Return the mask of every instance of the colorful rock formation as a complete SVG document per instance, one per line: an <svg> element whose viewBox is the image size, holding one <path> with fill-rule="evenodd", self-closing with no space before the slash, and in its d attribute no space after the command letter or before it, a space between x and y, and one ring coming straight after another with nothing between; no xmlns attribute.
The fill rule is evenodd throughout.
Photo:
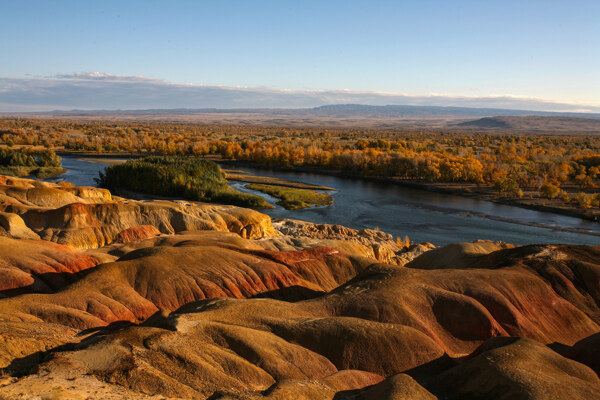
<svg viewBox="0 0 600 400"><path fill-rule="evenodd" d="M425 245L399 263L381 263L373 250L377 235L359 235L354 231L323 229L312 236L275 233L267 216L235 207L159 201L146 202L122 200L90 189L67 188L62 198L78 197L77 202L67 204L34 196L35 204L22 191L40 188L62 191L60 187L4 179L3 219L10 222L0 239L0 362L5 375L0 381L0 398L21 399L44 393L51 398L145 399L172 398L199 399L515 399L600 399L598 340L600 333L600 247L561 245L514 246L484 241L451 245L430 251ZM15 231L27 236L17 216L32 233L48 240L19 238Z"/></svg>

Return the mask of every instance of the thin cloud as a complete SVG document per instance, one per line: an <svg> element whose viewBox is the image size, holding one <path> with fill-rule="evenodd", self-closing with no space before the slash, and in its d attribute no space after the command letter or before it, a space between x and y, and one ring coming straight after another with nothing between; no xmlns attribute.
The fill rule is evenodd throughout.
<svg viewBox="0 0 600 400"><path fill-rule="evenodd" d="M154 78L138 75L130 76L97 72L75 72L77 73L65 74L58 74L42 77L46 79L65 80L87 80L125 82L136 82L138 81L143 82L166 82L166 81Z"/></svg>
<svg viewBox="0 0 600 400"><path fill-rule="evenodd" d="M503 95L482 97L452 96L437 94L419 96L399 93L340 90L309 90L299 91L283 89L236 87L174 83L159 79L142 76L130 76L93 72L80 72L44 77L0 78L0 112L25 111L40 111L56 109L98 109L113 110L117 109L182 108L299 108L338 104L445 106L491 108L503 108L525 110L573 112L600 112L600 106L561 103L538 99L524 98Z"/></svg>

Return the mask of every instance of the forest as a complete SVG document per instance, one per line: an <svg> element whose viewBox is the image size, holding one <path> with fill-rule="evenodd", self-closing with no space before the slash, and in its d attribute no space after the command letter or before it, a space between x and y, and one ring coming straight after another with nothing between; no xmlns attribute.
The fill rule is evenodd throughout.
<svg viewBox="0 0 600 400"><path fill-rule="evenodd" d="M470 192L492 193L497 198L532 199L544 204L590 209L600 208L600 195L597 191L600 177L600 136L544 134L481 133L472 131L458 132L403 130L331 129L214 125L182 123L98 121L6 118L0 121L0 141L7 146L29 146L75 152L177 155L203 156L285 169L310 169L359 177L388 179L432 185L444 185Z"/></svg>

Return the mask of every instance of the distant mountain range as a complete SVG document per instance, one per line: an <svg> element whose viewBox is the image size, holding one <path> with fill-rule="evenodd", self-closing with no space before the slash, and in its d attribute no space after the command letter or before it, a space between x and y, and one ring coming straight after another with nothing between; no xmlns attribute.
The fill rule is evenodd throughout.
<svg viewBox="0 0 600 400"><path fill-rule="evenodd" d="M403 116L410 117L461 117L484 116L528 116L532 115L541 116L556 116L593 117L600 118L600 113L580 113L568 112L564 113L493 108L454 107L446 106L421 106L399 105L375 106L352 104L347 104L343 105L330 105L313 108L309 110L317 115L321 114L329 116L351 116L356 115L376 117L399 117Z"/></svg>
<svg viewBox="0 0 600 400"><path fill-rule="evenodd" d="M202 123L309 127L363 128L386 129L447 129L456 130L475 129L515 131L539 131L600 133L600 113L554 112L492 108L396 105L378 106L354 104L340 104L306 108L246 108L226 109L212 108L190 109L182 108L170 109L122 110L78 110L29 113L12 113L3 115L28 117L90 119L114 119L136 121L165 121Z"/></svg>
<svg viewBox="0 0 600 400"><path fill-rule="evenodd" d="M535 131L563 131L586 132L600 132L600 118L584 118L561 116L496 116L494 117L486 117L479 119L456 124L456 126L474 128L485 128L509 130Z"/></svg>
<svg viewBox="0 0 600 400"><path fill-rule="evenodd" d="M182 115L205 114L250 114L273 115L303 115L325 117L347 117L396 118L400 117L415 118L453 118L476 117L507 116L558 116L581 117L600 118L600 113L555 112L493 108L458 107L444 106L428 106L394 105L379 106L355 104L340 104L338 105L327 105L310 108L211 108L189 109L185 108L167 109L121 110L72 110L68 111L58 110L47 112L42 114L65 115L75 115L112 114L119 115Z"/></svg>

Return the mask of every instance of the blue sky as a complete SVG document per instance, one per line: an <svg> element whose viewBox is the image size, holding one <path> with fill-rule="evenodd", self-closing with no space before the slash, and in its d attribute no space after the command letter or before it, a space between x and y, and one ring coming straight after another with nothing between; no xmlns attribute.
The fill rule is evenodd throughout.
<svg viewBox="0 0 600 400"><path fill-rule="evenodd" d="M330 89L337 90L389 92L423 96L431 95L483 97L507 95L600 106L600 1L227 1L0 1L0 77L13 79L51 76L89 71L126 76L141 75L169 82L307 91Z"/></svg>

